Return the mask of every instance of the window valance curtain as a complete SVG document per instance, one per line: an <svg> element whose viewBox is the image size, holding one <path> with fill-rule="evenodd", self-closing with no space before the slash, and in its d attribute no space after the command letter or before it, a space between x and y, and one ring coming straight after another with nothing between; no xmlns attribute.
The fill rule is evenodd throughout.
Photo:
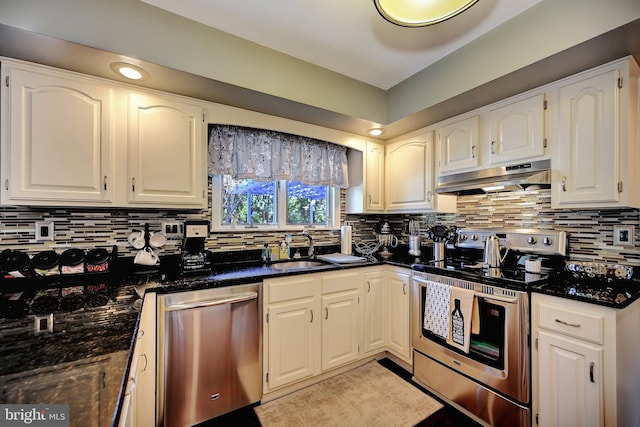
<svg viewBox="0 0 640 427"><path fill-rule="evenodd" d="M228 174L237 179L252 179L262 181L283 180L300 181L308 185L325 185L343 188L348 187L348 181L346 147L306 137L278 132L230 125L214 125L210 131L208 147L208 173L213 174Z"/></svg>

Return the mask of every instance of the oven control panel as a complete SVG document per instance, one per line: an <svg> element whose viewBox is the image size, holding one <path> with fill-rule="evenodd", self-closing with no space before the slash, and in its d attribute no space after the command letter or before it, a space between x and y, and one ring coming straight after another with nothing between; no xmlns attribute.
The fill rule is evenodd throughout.
<svg viewBox="0 0 640 427"><path fill-rule="evenodd" d="M486 241L488 237L494 235L499 238L501 247L520 252L527 253L545 255L556 255L567 256L567 237L566 232L562 231L546 230L524 229L481 229L461 228L457 230L456 246L463 248L483 249Z"/></svg>

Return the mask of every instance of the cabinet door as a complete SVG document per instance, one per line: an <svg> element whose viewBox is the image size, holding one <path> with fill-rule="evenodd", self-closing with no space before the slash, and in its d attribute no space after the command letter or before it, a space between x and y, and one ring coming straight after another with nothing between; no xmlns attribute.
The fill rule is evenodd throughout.
<svg viewBox="0 0 640 427"><path fill-rule="evenodd" d="M315 326L319 321L318 314L313 311L313 299L303 299L273 306L269 306L267 326L268 330L268 388L272 390L277 388L314 375L315 353L319 350L315 344L317 334Z"/></svg>
<svg viewBox="0 0 640 427"><path fill-rule="evenodd" d="M322 345L321 367L323 371L357 360L359 354L358 347L358 333L359 329L358 314L358 290L322 295Z"/></svg>
<svg viewBox="0 0 640 427"><path fill-rule="evenodd" d="M364 304L364 311L365 315L363 327L364 329L364 352L366 353L380 350L384 348L386 344L385 337L386 302L384 273L380 271L365 273Z"/></svg>
<svg viewBox="0 0 640 427"><path fill-rule="evenodd" d="M408 141L397 142L388 146L386 152L386 191L385 198L387 211L404 211L433 209L433 181L432 132L424 135Z"/></svg>
<svg viewBox="0 0 640 427"><path fill-rule="evenodd" d="M206 170L204 165L206 158L206 143L203 138L203 112L201 107L167 98L148 94L129 93L129 202L133 204L152 204L177 205L197 208L206 207Z"/></svg>
<svg viewBox="0 0 640 427"><path fill-rule="evenodd" d="M384 145L367 141L366 165L365 172L365 201L366 211L384 211Z"/></svg>
<svg viewBox="0 0 640 427"><path fill-rule="evenodd" d="M2 202L10 204L107 205L112 199L113 186L111 117L112 89L83 79L51 71L8 66L3 65L3 80L8 79L10 87L2 86Z"/></svg>
<svg viewBox="0 0 640 427"><path fill-rule="evenodd" d="M558 205L568 205L590 203L616 203L619 199L618 182L620 178L619 171L619 155L618 122L619 118L618 99L618 84L619 70L608 71L590 78L565 85L559 88L559 109L557 155L554 159L554 167L557 171L557 177L560 181L555 192Z"/></svg>
<svg viewBox="0 0 640 427"><path fill-rule="evenodd" d="M145 294L140 320L137 339L135 346L134 357L136 358L135 385L133 402L136 425L140 426L155 425L156 409L156 296L156 292Z"/></svg>
<svg viewBox="0 0 640 427"><path fill-rule="evenodd" d="M410 301L409 297L410 289L410 274L396 271L391 271L389 275L388 290L389 288L389 313L387 325L389 329L388 338L388 344L389 350L406 361L411 361L410 326Z"/></svg>
<svg viewBox="0 0 640 427"><path fill-rule="evenodd" d="M580 427L599 426L603 425L603 407L604 403L602 365L603 352L602 347L586 343L544 331L540 331L538 339L539 375L539 425L547 427Z"/></svg>
<svg viewBox="0 0 640 427"><path fill-rule="evenodd" d="M479 116L475 116L464 119L443 126L438 129L438 149L439 173L447 173L476 168L479 164Z"/></svg>
<svg viewBox="0 0 640 427"><path fill-rule="evenodd" d="M545 154L544 139L544 94L539 94L534 96L493 109L489 112L489 122L491 143L490 150L490 163L495 165L514 161L531 159Z"/></svg>

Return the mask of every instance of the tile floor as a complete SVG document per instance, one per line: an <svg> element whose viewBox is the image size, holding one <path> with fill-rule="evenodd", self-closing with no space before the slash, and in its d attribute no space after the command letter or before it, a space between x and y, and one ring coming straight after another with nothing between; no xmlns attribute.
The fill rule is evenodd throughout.
<svg viewBox="0 0 640 427"><path fill-rule="evenodd" d="M443 408L415 426L416 427L479 427L481 426L451 406L445 404ZM230 413L200 424L196 427L261 427L259 420L251 407L246 407ZM423 391L428 392L411 381L411 374L407 372L396 364L388 359L381 359L379 363ZM436 396L432 396L438 400Z"/></svg>

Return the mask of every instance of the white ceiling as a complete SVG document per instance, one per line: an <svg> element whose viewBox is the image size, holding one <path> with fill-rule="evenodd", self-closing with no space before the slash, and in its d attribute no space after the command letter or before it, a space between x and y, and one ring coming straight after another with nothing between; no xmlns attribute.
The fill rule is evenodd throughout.
<svg viewBox="0 0 640 427"><path fill-rule="evenodd" d="M387 22L378 14L372 0L142 0L144 2L292 56L386 90L541 1L537 0L481 0L460 16L430 27L416 28L400 27Z"/></svg>

